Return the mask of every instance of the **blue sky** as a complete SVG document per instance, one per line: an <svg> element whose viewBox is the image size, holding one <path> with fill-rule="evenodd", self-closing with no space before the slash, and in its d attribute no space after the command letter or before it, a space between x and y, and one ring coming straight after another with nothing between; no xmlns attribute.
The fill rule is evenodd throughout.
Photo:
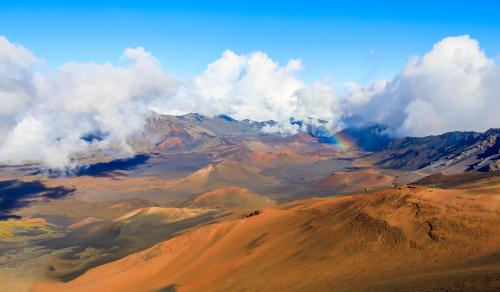
<svg viewBox="0 0 500 292"><path fill-rule="evenodd" d="M54 67L68 61L106 61L117 62L124 48L141 46L152 53L160 61L167 72L184 77L201 73L207 64L218 58L225 49L230 49L240 54L259 50L283 64L290 58L301 58L306 68L300 77L307 81L330 77L337 83L352 81L365 83L384 77L392 77L400 70L411 56L429 51L434 43L447 36L469 34L480 42L481 47L489 56L496 57L500 52L500 1L415 1L412 5L400 1L253 1L176 1L0 1L0 34L14 42L22 44Z"/></svg>

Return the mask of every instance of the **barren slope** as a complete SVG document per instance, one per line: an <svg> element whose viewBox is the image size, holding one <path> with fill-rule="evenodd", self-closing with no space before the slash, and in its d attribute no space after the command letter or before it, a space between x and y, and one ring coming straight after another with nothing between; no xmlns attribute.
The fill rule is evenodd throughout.
<svg viewBox="0 0 500 292"><path fill-rule="evenodd" d="M96 268L67 284L39 283L33 287L35 291L51 291L58 289L77 291L144 291L177 288L181 291L211 291L244 290L257 291L296 290L376 290L385 291L389 289L416 290L434 289L493 290L500 288L500 195L482 195L458 194L456 190L449 190L408 187L401 187L370 194L298 201L272 209L264 209L261 215L218 223L195 229L144 251Z"/></svg>
<svg viewBox="0 0 500 292"><path fill-rule="evenodd" d="M367 189L371 190L390 186L393 179L389 176L385 175L374 169L364 169L362 170L358 170L343 172L335 172L330 175L317 180L312 183L313 186L325 192L336 193L347 193L358 192Z"/></svg>
<svg viewBox="0 0 500 292"><path fill-rule="evenodd" d="M223 187L238 186L256 190L267 189L278 186L279 184L271 179L253 172L234 161L226 160L216 164L212 164L199 170L175 183L168 191L172 194L178 194L184 196L187 194L199 194L219 188Z"/></svg>
<svg viewBox="0 0 500 292"><path fill-rule="evenodd" d="M225 188L220 188L203 194L195 198L188 206L191 208L204 208L208 207L211 208L232 209L241 208L246 209L270 207L275 205L276 202L266 197L254 193L245 188L233 187L227 187Z"/></svg>

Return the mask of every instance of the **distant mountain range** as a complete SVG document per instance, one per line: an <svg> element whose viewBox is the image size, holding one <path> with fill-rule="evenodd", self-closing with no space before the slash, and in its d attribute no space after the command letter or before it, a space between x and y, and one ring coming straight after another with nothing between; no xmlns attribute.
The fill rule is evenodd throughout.
<svg viewBox="0 0 500 292"><path fill-rule="evenodd" d="M483 133L473 132L451 132L436 136L392 138L389 134L386 127L379 125L347 128L333 135L326 127L327 122L319 120L313 123L293 119L289 121L298 127L299 133L290 137L292 139L305 135L324 143L335 143L335 139L326 139L338 135L347 137L356 145L359 150L367 152L365 156L377 166L384 169L411 170L417 170L421 169L431 173L438 172L456 173L470 171L478 171L483 172L500 170L500 129L491 129ZM205 152L209 150L225 151L237 146L245 139L269 140L276 139L279 134L269 134L261 131L264 126L272 126L278 124L273 121L258 122L249 120L238 121L226 115L208 117L192 113L180 116L175 116L154 114L147 118L145 131L131 140L133 147L140 152Z"/></svg>
<svg viewBox="0 0 500 292"><path fill-rule="evenodd" d="M411 137L400 138L391 142L383 149L370 155L379 167L391 169L412 170L424 169L432 173L436 172L457 173L469 171L478 171L483 172L500 170L500 129L491 129L483 133L471 132L451 132L440 135L417 138Z"/></svg>

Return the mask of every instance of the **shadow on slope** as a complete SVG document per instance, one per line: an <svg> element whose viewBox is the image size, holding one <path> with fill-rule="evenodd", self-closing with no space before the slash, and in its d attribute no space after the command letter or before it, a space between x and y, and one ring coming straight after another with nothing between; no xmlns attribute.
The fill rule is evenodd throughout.
<svg viewBox="0 0 500 292"><path fill-rule="evenodd" d="M70 227L71 231L63 237L46 240L41 245L54 249L67 250L51 262L47 272L49 277L65 281L75 278L89 269L121 258L132 253L143 250L159 242L166 240L187 229L213 221L218 212L210 209L169 208L149 207L135 210L113 220L98 221L96 222L84 220Z"/></svg>
<svg viewBox="0 0 500 292"><path fill-rule="evenodd" d="M131 170L137 168L138 166L146 163L151 156L145 154L135 155L133 158L117 159L107 162L101 162L81 167L76 170L75 174L81 176L85 175L88 176L106 176L110 175L113 171L120 171Z"/></svg>
<svg viewBox="0 0 500 292"><path fill-rule="evenodd" d="M31 203L36 201L45 200L58 199L71 194L74 193L75 189L62 187L46 187L42 182L38 181L25 182L17 180L9 180L5 181L0 181L0 220L10 218L16 218L17 216L10 214L13 210L27 206Z"/></svg>

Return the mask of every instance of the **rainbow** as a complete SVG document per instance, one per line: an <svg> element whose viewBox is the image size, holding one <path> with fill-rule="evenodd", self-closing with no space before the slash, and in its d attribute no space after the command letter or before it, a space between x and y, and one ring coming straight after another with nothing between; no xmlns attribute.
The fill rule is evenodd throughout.
<svg viewBox="0 0 500 292"><path fill-rule="evenodd" d="M338 132L333 135L337 140L338 143L337 144L340 149L344 151L358 151L357 146L353 138L346 134L341 132Z"/></svg>
<svg viewBox="0 0 500 292"><path fill-rule="evenodd" d="M338 132L334 133L333 131L330 136L320 137L320 142L325 143L332 144L334 145L342 151L346 152L350 152L357 151L357 147L356 144L353 139L344 133Z"/></svg>

